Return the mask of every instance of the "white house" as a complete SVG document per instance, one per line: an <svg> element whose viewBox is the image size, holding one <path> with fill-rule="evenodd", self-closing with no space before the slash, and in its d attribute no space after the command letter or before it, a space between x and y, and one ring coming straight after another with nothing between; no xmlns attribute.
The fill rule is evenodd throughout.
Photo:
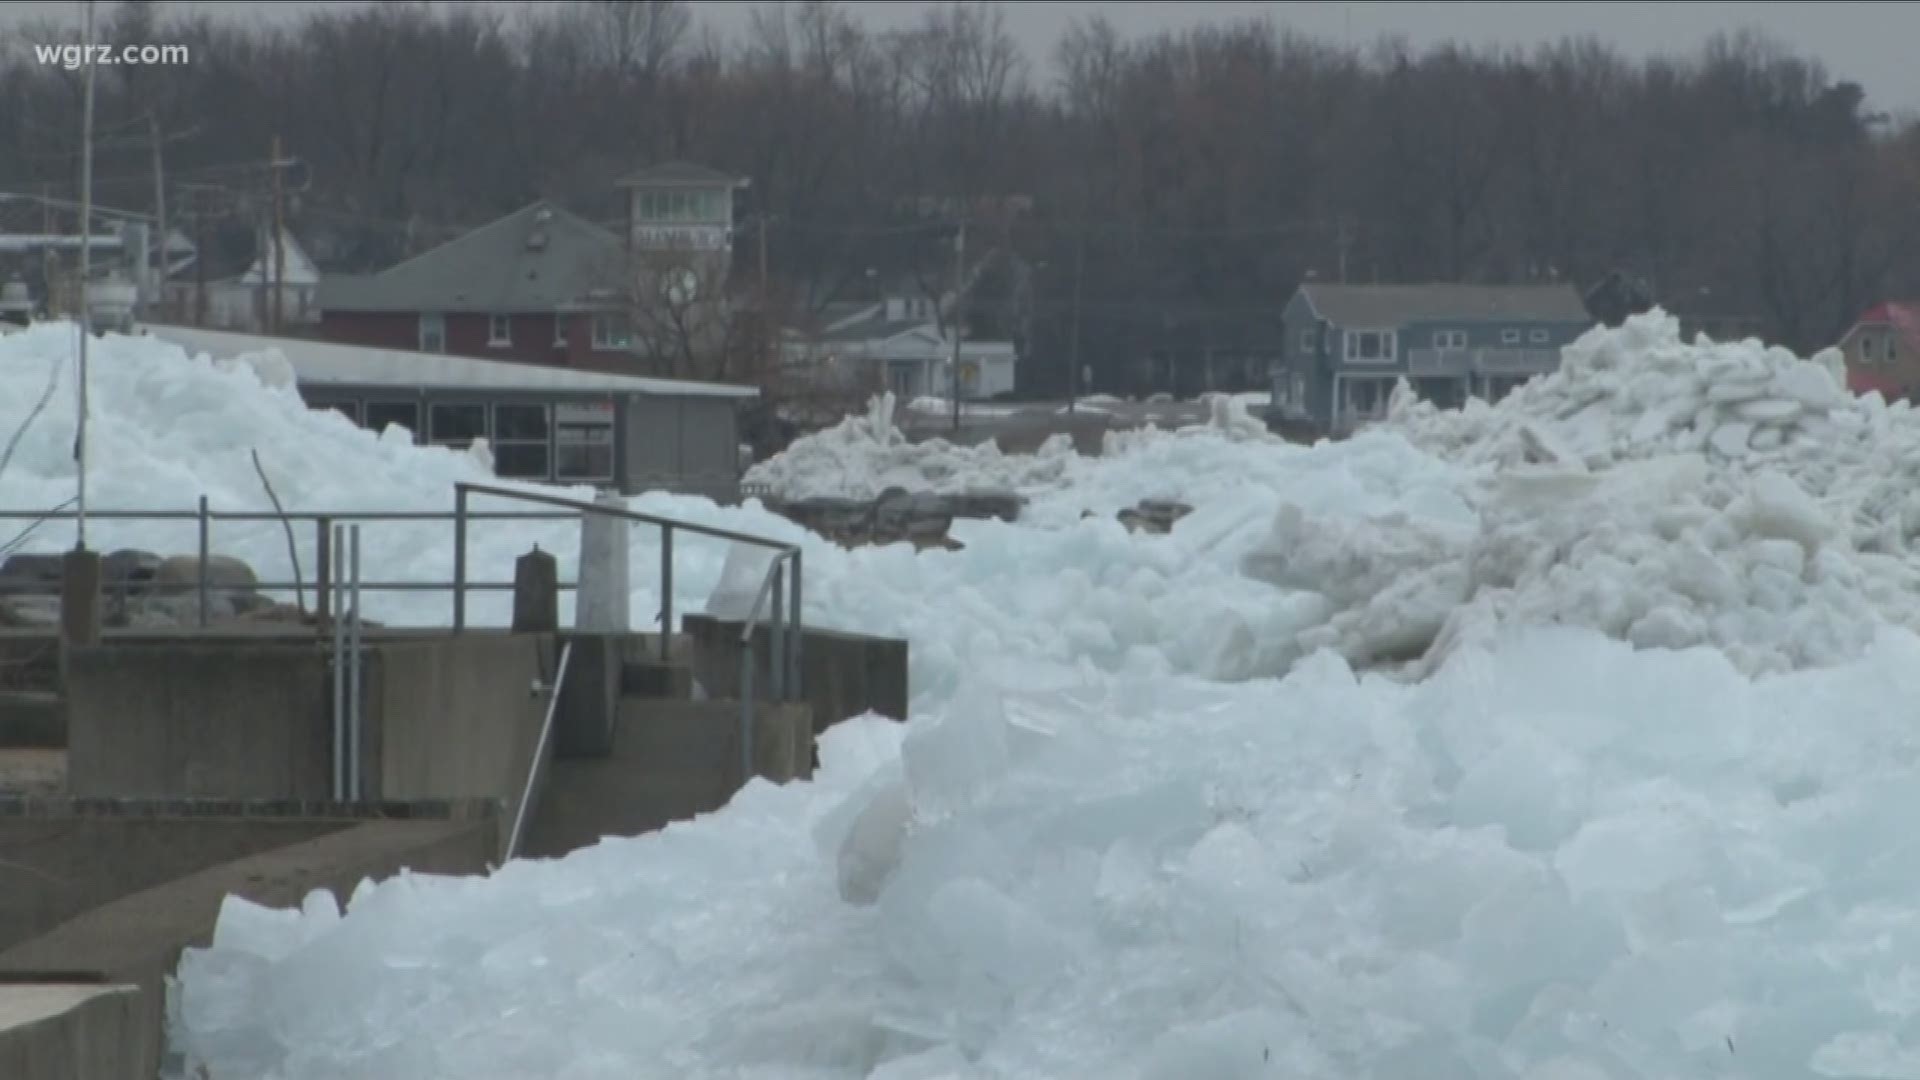
<svg viewBox="0 0 1920 1080"><path fill-rule="evenodd" d="M820 313L815 331L788 330L783 343L783 360L790 365L813 365L828 377L874 381L906 402L922 396L951 397L953 392L952 337L943 332L931 298L895 296L880 300L831 303ZM964 399L987 399L1015 390L1017 353L1011 340L963 340L960 353L960 396Z"/></svg>
<svg viewBox="0 0 1920 1080"><path fill-rule="evenodd" d="M276 253L266 230L261 230L256 243L257 256L247 270L238 276L205 282L206 324L212 328L256 332L266 330L271 316ZM320 312L314 300L321 273L292 234L283 229L279 233L285 257L280 271L281 317L285 325L318 324ZM168 300L175 310L191 315L195 311L197 286L193 280L173 280L168 287Z"/></svg>

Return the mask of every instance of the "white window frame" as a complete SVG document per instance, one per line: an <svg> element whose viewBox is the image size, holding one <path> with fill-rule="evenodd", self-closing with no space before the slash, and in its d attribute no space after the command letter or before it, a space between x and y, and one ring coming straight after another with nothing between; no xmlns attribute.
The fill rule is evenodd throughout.
<svg viewBox="0 0 1920 1080"><path fill-rule="evenodd" d="M1300 354L1311 356L1315 354L1317 347L1317 331L1312 328L1301 330L1298 343Z"/></svg>
<svg viewBox="0 0 1920 1080"><path fill-rule="evenodd" d="M1551 336L1549 331L1543 328L1537 328L1529 331L1529 343L1534 344L1549 344Z"/></svg>
<svg viewBox="0 0 1920 1080"><path fill-rule="evenodd" d="M1347 363L1391 365L1397 361L1397 331L1389 329L1346 329L1344 333L1344 358ZM1374 357L1362 357L1359 344L1363 336L1376 336L1381 344L1381 355Z"/></svg>
<svg viewBox="0 0 1920 1080"><path fill-rule="evenodd" d="M446 324L444 315L437 313L422 313L418 316L417 333L417 341L418 351L429 353L445 354L447 350ZM437 337L437 347L430 347L428 343L430 337Z"/></svg>
<svg viewBox="0 0 1920 1080"><path fill-rule="evenodd" d="M1860 335L1859 351L1862 362L1871 364L1877 362L1875 346L1877 342L1877 336L1871 332L1865 332Z"/></svg>
<svg viewBox="0 0 1920 1080"><path fill-rule="evenodd" d="M493 347L505 347L512 345L512 317L508 314L493 313L488 315L488 346Z"/></svg>
<svg viewBox="0 0 1920 1080"><path fill-rule="evenodd" d="M1466 331L1460 329L1434 330L1432 337L1432 342L1434 349L1442 351L1464 351L1467 346L1467 336Z"/></svg>
<svg viewBox="0 0 1920 1080"><path fill-rule="evenodd" d="M1516 345L1521 343L1521 331L1517 328L1507 328L1502 330L1501 339L1503 345Z"/></svg>

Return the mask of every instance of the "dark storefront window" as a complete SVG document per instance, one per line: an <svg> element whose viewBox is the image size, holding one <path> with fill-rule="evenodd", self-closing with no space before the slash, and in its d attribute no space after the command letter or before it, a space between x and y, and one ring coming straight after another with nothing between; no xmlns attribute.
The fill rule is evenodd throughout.
<svg viewBox="0 0 1920 1080"><path fill-rule="evenodd" d="M487 437L487 407L481 404L433 404L430 409L430 442L459 449L470 446L473 439Z"/></svg>
<svg viewBox="0 0 1920 1080"><path fill-rule="evenodd" d="M494 405L494 457L496 474L506 478L544 480L550 478L549 411L545 405Z"/></svg>
<svg viewBox="0 0 1920 1080"><path fill-rule="evenodd" d="M391 425L399 425L417 437L420 431L419 405L415 402L389 402L371 401L366 403L364 426L376 433L383 433Z"/></svg>

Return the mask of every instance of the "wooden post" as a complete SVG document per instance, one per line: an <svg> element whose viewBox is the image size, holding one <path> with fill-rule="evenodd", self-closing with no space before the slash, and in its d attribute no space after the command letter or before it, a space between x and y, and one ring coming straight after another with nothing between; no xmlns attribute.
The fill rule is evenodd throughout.
<svg viewBox="0 0 1920 1080"><path fill-rule="evenodd" d="M541 551L537 546L516 561L513 600L512 630L517 633L552 633L558 631L558 585L557 562L551 554Z"/></svg>

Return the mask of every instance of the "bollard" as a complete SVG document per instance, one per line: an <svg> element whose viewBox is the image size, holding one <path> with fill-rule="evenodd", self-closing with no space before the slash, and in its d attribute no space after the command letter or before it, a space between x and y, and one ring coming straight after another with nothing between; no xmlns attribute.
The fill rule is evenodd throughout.
<svg viewBox="0 0 1920 1080"><path fill-rule="evenodd" d="M552 555L542 551L536 545L530 552L516 560L514 582L512 628L513 632L550 633L558 631L558 584L557 563Z"/></svg>
<svg viewBox="0 0 1920 1080"><path fill-rule="evenodd" d="M65 644L75 646L88 646L99 644L101 632L101 615L102 558L99 552L77 547L65 554L62 559L61 616L62 638Z"/></svg>
<svg viewBox="0 0 1920 1080"><path fill-rule="evenodd" d="M609 514L586 512L582 514L580 556L576 592L576 629L585 632L627 632L630 628L629 519ZM595 504L625 510L624 500L609 491L596 496Z"/></svg>

